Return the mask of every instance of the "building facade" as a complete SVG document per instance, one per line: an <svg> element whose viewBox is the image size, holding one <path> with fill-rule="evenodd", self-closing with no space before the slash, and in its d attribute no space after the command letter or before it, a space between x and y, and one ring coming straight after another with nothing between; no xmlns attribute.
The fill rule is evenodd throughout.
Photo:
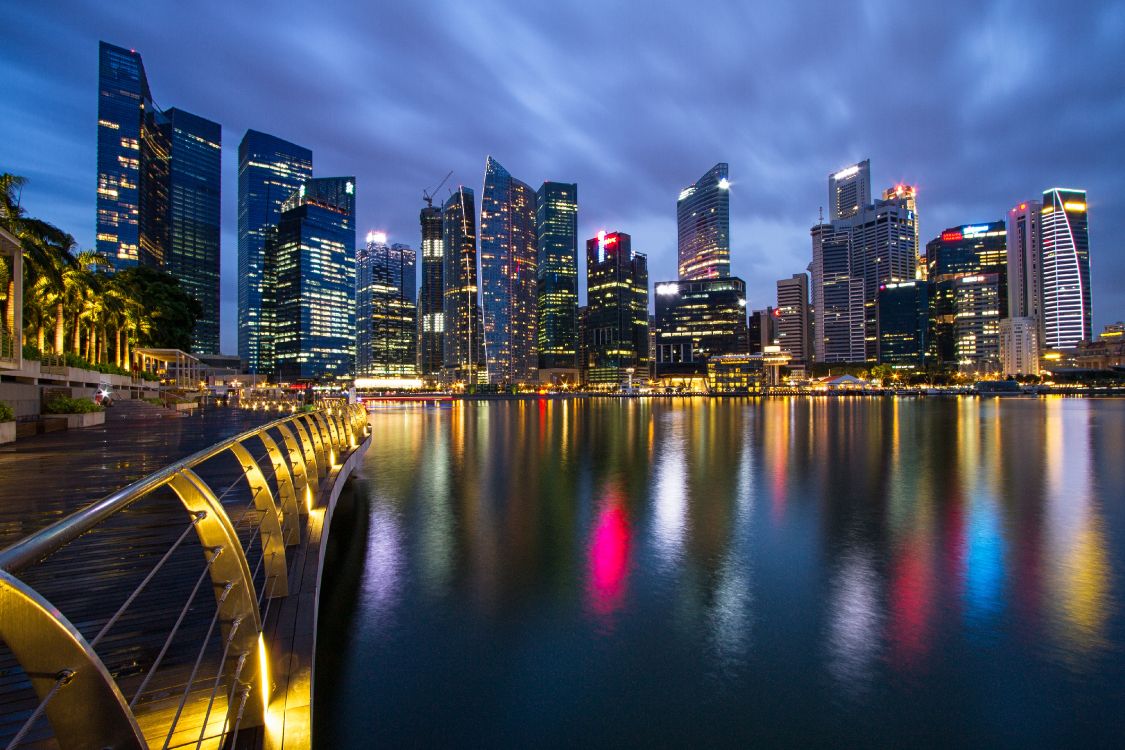
<svg viewBox="0 0 1125 750"><path fill-rule="evenodd" d="M913 217L914 237L915 279L926 279L927 268L924 262L924 258L921 254L921 249L919 227L919 219L917 207L917 186L900 183L886 189L883 195L883 200L904 200L907 209Z"/></svg>
<svg viewBox="0 0 1125 750"><path fill-rule="evenodd" d="M267 374L274 370L274 307L269 298L277 284L276 279L267 277L265 244L279 223L283 204L312 176L312 152L308 149L258 131L248 130L239 145L238 198L238 353L250 372Z"/></svg>
<svg viewBox="0 0 1125 750"><path fill-rule="evenodd" d="M536 328L537 320L537 265L538 247L536 223L536 194L527 184L512 177L500 163L490 156L486 160L484 187L481 201L480 236L481 302L483 311L486 376L489 384L503 387L536 383L538 363Z"/></svg>
<svg viewBox="0 0 1125 750"><path fill-rule="evenodd" d="M681 281L729 277L730 268L729 193L728 164L719 162L693 184L686 187L680 192L677 205L678 249L678 274Z"/></svg>
<svg viewBox="0 0 1125 750"><path fill-rule="evenodd" d="M572 183L544 182L537 193L538 279L537 294L538 298L537 345L541 381L578 380L578 318L577 185Z"/></svg>
<svg viewBox="0 0 1125 750"><path fill-rule="evenodd" d="M927 365L931 347L930 306L930 284L923 280L887 283L880 288L877 303L878 339L879 345L878 362L902 370L923 370Z"/></svg>
<svg viewBox="0 0 1125 750"><path fill-rule="evenodd" d="M1040 371L1038 335L1038 324L1035 318L1027 316L1008 317L1000 322L1000 371L1002 375L1037 375Z"/></svg>
<svg viewBox="0 0 1125 750"><path fill-rule="evenodd" d="M980 374L1000 372L1000 327L1002 313L1006 313L1006 305L1003 299L1002 283L1000 274L991 273L960 277L954 284L954 341L956 361L959 371Z"/></svg>
<svg viewBox="0 0 1125 750"><path fill-rule="evenodd" d="M1092 340L1092 313L1087 206L1086 191L1080 190L1053 188L1043 193L1040 230L1041 234L1042 312L1043 347L1053 349L1072 349L1081 341Z"/></svg>
<svg viewBox="0 0 1125 750"><path fill-rule="evenodd" d="M283 205L276 232L272 234L265 250L270 277L276 280L273 307L276 374L281 381L340 380L351 377L354 373L356 331L355 326L355 177L307 179Z"/></svg>
<svg viewBox="0 0 1125 750"><path fill-rule="evenodd" d="M444 262L442 216L441 209L433 207L431 199L427 198L428 205L422 209L420 214L421 236L421 287L418 298L418 369L421 376L432 381L440 380L443 364L444 320Z"/></svg>
<svg viewBox="0 0 1125 750"><path fill-rule="evenodd" d="M177 108L166 110L166 136L170 149L168 207L168 248L165 258L165 270L177 278L186 292L200 302L202 313L196 323L192 338L192 354L218 354L220 350L220 256L221 182L221 125Z"/></svg>
<svg viewBox="0 0 1125 750"><path fill-rule="evenodd" d="M829 222L852 217L872 202L870 168L870 159L860 162L841 169L828 175L828 190Z"/></svg>
<svg viewBox="0 0 1125 750"><path fill-rule="evenodd" d="M864 282L862 274L854 272L850 228L847 224L833 223L814 226L811 230L813 253L814 356L817 362L832 363L856 363L865 361L865 327Z"/></svg>
<svg viewBox="0 0 1125 750"><path fill-rule="evenodd" d="M418 374L417 363L416 253L406 244L387 245L386 233L370 232L367 236L367 243L356 250L356 377L395 380L414 380Z"/></svg>
<svg viewBox="0 0 1125 750"><path fill-rule="evenodd" d="M599 232L597 237L587 241L587 310L586 319L587 383L593 389L612 389L634 376L642 379L648 371L648 273L646 256L632 251L630 235L618 232Z"/></svg>
<svg viewBox="0 0 1125 750"><path fill-rule="evenodd" d="M443 382L447 386L469 389L485 381L481 316L477 270L475 198L472 190L460 185L443 206L444 295Z"/></svg>
<svg viewBox="0 0 1125 750"><path fill-rule="evenodd" d="M810 364L812 359L811 344L811 335L812 323L810 315L808 275L802 272L777 281L777 342L781 349L790 353L794 365Z"/></svg>
<svg viewBox="0 0 1125 750"><path fill-rule="evenodd" d="M710 357L722 354L747 353L746 294L745 283L741 278L729 277L655 283L654 350L654 377L659 380L704 380L707 375L707 362Z"/></svg>

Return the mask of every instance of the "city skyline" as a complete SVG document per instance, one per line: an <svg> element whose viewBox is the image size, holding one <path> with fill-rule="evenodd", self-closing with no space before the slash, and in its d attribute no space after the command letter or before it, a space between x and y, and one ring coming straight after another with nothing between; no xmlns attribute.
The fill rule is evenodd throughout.
<svg viewBox="0 0 1125 750"><path fill-rule="evenodd" d="M319 174L355 174L364 188L357 210L357 231L386 230L391 241L417 246L421 193L452 168L452 181L481 190L480 159L491 152L515 173L580 184L579 237L620 226L648 256L653 278L672 277L676 267L675 198L688 180L719 160L731 164L731 274L748 279L748 305L755 310L773 303L775 281L802 270L808 263L808 230L824 200L824 174L870 157L875 191L900 181L918 185L923 245L945 227L1005 217L1011 207L1058 184L1087 189L1092 217L1094 333L1122 315L1125 293L1116 283L1125 263L1110 241L1125 230L1125 179L1114 170L1122 121L1103 92L1121 91L1117 45L1125 20L1119 9L1078 10L1063 28L1036 23L1034 12L1006 15L999 8L896 19L897 9L874 15L836 10L811 20L816 29L833 25L872 45L858 72L873 71L893 57L902 75L928 83L900 93L909 107L894 102L896 128L883 125L892 110L837 75L821 52L786 67L784 46L806 31L782 16L744 33L761 44L722 44L692 60L699 72L715 71L716 82L697 94L698 115L680 107L694 78L668 66L650 65L637 116L661 115L663 124L648 134L583 110L582 102L603 113L641 74L622 64L640 49L674 38L674 17L639 29L638 38L581 63L570 85L552 70L545 86L528 88L530 71L449 35L460 19L478 42L489 34L514 33L527 41L525 55L549 57L567 35L544 35L548 23L574 31L625 22L611 10L535 11L505 16L499 29L487 30L475 13L458 9L448 26L428 27L410 11L328 15L310 21L309 39L334 40L267 67L250 61L245 51L285 41L291 32L268 24L239 30L249 36L244 45L216 35L220 10L171 8L139 16L128 8L78 10L63 4L46 9L7 8L1 13L17 34L0 58L10 74L1 159L9 170L30 177L23 201L75 235L82 247L94 246L95 90L98 39L138 50L159 98L223 124L222 285L222 351L233 353L237 315L236 146L247 129L262 130L316 151ZM406 90L416 74L445 90L437 76L457 54L470 54L475 78L456 77L473 106L458 124L444 121L431 110L432 92ZM380 48L375 76L340 76L335 87L308 73L310 56L331 70L354 70L362 56L342 67L337 42L358 56ZM1024 121L1036 126L1004 131L999 114L1033 90L1039 93ZM369 107L391 107L409 127L371 128L360 114ZM1048 70L1051 51L1078 49L1085 63L1066 73ZM502 105L516 106L526 125L498 127L487 112ZM64 40L72 55L47 57L38 43L48 33ZM759 91L752 68L765 80L775 67L791 86ZM781 96L770 117L747 117L762 96ZM739 18L716 13L713 22L727 41ZM1020 28L1040 42L1033 57L1017 42ZM878 32L884 23L901 23L903 32L890 43ZM1004 31L967 35L964 28L986 27L999 17ZM1066 121L1067 144L1041 137ZM385 54L372 38L403 46L401 55ZM592 74L608 66L620 73L603 81ZM165 39L169 24L185 32ZM558 137L544 140L548 120Z"/></svg>

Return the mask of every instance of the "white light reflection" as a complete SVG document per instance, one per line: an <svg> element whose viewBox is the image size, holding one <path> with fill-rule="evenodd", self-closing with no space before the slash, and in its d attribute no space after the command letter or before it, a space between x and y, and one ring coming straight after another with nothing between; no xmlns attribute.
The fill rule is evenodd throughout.
<svg viewBox="0 0 1125 750"><path fill-rule="evenodd" d="M829 613L830 619L828 644L829 652L828 667L833 677L851 692L866 690L873 677L873 666L879 650L882 617L877 596L878 577L869 553L861 550L852 549L843 553L833 580Z"/></svg>
<svg viewBox="0 0 1125 750"><path fill-rule="evenodd" d="M364 577L361 598L361 608L369 626L376 631L384 630L390 622L401 592L405 563L400 520L384 496L373 498Z"/></svg>
<svg viewBox="0 0 1125 750"><path fill-rule="evenodd" d="M655 472L655 487L653 531L657 557L664 566L676 565L682 555L686 527L687 505L687 476L685 439L678 418L660 442L660 453Z"/></svg>

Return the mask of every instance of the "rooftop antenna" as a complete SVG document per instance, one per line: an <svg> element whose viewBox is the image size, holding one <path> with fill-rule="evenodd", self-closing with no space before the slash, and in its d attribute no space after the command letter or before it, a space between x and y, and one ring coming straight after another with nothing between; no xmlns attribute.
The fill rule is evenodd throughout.
<svg viewBox="0 0 1125 750"><path fill-rule="evenodd" d="M452 174L452 169L442 178L438 185L431 190L423 190L423 197L429 207L432 207L433 198L434 198L437 192L445 183Z"/></svg>
<svg viewBox="0 0 1125 750"><path fill-rule="evenodd" d="M818 208L819 212L819 215L818 224L823 224L823 208L822 206Z"/></svg>

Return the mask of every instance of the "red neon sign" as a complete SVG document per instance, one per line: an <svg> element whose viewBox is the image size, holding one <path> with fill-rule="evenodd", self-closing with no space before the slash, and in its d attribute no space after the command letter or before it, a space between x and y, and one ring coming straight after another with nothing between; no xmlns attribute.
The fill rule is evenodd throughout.
<svg viewBox="0 0 1125 750"><path fill-rule="evenodd" d="M610 235L605 237L603 244L604 246L615 245L618 241L618 235Z"/></svg>
<svg viewBox="0 0 1125 750"><path fill-rule="evenodd" d="M960 241L964 238L962 232L958 230L954 230L950 231L946 231L941 234L942 241L947 242L953 242Z"/></svg>

